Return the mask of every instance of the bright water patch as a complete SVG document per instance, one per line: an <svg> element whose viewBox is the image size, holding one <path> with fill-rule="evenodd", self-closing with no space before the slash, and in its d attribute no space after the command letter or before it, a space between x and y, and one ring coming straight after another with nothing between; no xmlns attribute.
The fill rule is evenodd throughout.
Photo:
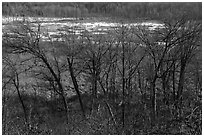
<svg viewBox="0 0 204 137"><path fill-rule="evenodd" d="M127 27L138 26L142 26L146 27L150 30L154 30L158 28L163 28L164 26L163 24L152 22L132 23L128 23L124 24L107 22L76 22L74 18L60 18L32 17L25 17L27 18L19 17L15 18L9 17L4 17L2 18L3 28L3 32L7 32L10 27L8 26L13 26L14 28L14 23L15 21L26 22L26 21L31 22L31 25L33 30L37 30L38 25L42 26L41 27L41 37L43 41L47 41L51 39L54 41L56 40L59 41L64 40L60 38L60 35L65 34L72 34L79 35L83 33L85 31L91 32L93 34L106 34L106 32L117 29L123 25Z"/></svg>

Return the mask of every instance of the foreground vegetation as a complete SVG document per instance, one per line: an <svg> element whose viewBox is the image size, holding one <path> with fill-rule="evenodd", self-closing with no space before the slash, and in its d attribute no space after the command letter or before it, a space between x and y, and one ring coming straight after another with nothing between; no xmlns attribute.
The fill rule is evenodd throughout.
<svg viewBox="0 0 204 137"><path fill-rule="evenodd" d="M85 31L80 35L76 35L67 30L67 34L61 34L62 41L43 41L41 37L41 25L40 22L36 29L32 29L29 22L15 22L8 32L3 32L2 42L3 56L2 73L3 77L2 92L3 105L2 112L3 122L2 126L3 134L143 134L202 134L202 80L201 51L201 22L184 16L175 17L160 21L165 24L162 28L151 30L141 26L126 26L122 25L118 28L107 32L107 34L101 34L93 35L92 33Z"/></svg>
<svg viewBox="0 0 204 137"><path fill-rule="evenodd" d="M7 115L7 119L4 119L3 130L3 134L28 135L26 134L43 135L63 135L68 134L75 135L84 135L88 134L101 135L114 134L119 135L123 134L132 135L136 134L138 135L155 134L159 135L178 134L201 134L201 115L198 107L192 114L191 110L185 112L186 119L174 119L166 108L160 109L160 113L154 127L150 126L149 116L147 112L150 106L147 107L147 110L144 110L145 104L140 100L136 101L135 104L128 107L128 112L126 112L126 127L122 128L120 119L121 115L116 108L119 109L119 107L116 107L112 110L115 114L117 125L114 124L110 116L105 103L101 101L100 104L99 111L98 109L91 113L90 112L90 108L86 106L86 111L87 115L86 119L83 118L78 107L78 103L76 99L69 99L73 101L73 102L69 104L69 123L67 126L65 119L65 112L61 106L61 101L59 100L48 101L41 97L37 96L27 96L25 95L21 97L24 99L25 104L32 104L27 106L28 114L30 121L30 127L28 127L24 120L24 115L21 109L21 105L17 96L13 96L6 99L9 102L5 108L7 112L3 116ZM83 96L83 101L90 100L91 96ZM87 102L87 104L91 102Z"/></svg>

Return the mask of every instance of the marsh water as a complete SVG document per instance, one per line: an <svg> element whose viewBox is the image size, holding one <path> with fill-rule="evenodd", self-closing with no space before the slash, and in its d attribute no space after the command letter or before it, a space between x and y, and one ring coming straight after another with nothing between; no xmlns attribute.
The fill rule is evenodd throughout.
<svg viewBox="0 0 204 137"><path fill-rule="evenodd" d="M132 27L136 26L140 26L148 28L150 30L152 30L163 27L163 24L160 23L156 21L145 21L126 23L122 23L114 22L106 20L96 20L91 18L87 18L83 20L81 20L74 18L58 18L38 17L2 17L2 28L3 32L12 33L10 28L15 28L17 23L22 23L24 24L29 23L29 24L33 30L36 30L40 25L41 38L43 41L47 41L51 39L55 41L60 41L62 40L60 36L60 35L70 33L74 34L79 35L86 31L91 33L94 34L106 34L109 30L114 30L123 25L124 26Z"/></svg>

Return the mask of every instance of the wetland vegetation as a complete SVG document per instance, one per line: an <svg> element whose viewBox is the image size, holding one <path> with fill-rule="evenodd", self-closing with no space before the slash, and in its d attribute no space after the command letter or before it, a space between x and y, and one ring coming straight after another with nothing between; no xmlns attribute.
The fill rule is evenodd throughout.
<svg viewBox="0 0 204 137"><path fill-rule="evenodd" d="M8 135L68 135L84 135L88 134L101 135L151 135L156 134L175 135L202 135L202 17L202 3L93 3L33 3L14 3L2 2L2 9L2 93L2 133Z"/></svg>

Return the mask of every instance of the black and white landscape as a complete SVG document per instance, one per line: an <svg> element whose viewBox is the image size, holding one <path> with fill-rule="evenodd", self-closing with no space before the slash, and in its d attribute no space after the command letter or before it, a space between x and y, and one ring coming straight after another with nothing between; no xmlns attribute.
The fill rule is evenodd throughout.
<svg viewBox="0 0 204 137"><path fill-rule="evenodd" d="M2 134L9 135L132 135L202 135L202 3L196 2L170 3L148 2L144 3L138 2L80 2L46 2L2 2Z"/></svg>

